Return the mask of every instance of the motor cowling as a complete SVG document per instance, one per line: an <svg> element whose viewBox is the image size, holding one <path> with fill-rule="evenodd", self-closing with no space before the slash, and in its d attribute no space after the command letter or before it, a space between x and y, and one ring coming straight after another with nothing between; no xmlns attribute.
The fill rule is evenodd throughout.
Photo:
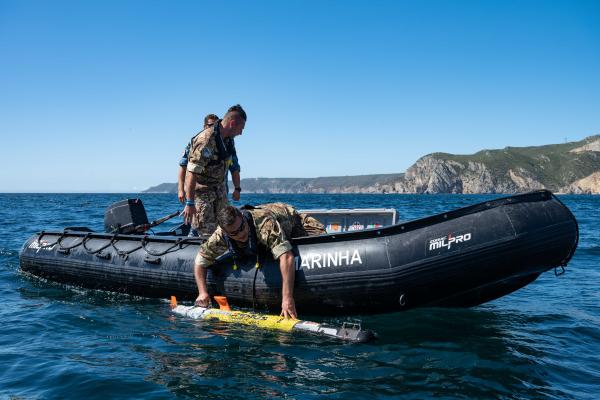
<svg viewBox="0 0 600 400"><path fill-rule="evenodd" d="M111 205L106 209L104 219L104 227L106 233L120 233L122 226L136 226L146 224L148 224L148 218L143 204L141 199L127 199L115 203Z"/></svg>

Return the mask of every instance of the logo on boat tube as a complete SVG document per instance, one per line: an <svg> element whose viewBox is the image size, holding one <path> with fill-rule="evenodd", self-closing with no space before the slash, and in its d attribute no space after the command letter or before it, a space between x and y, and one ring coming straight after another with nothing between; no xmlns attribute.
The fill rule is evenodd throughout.
<svg viewBox="0 0 600 400"><path fill-rule="evenodd" d="M429 251L437 250L440 249L445 248L449 250L454 246L459 243L463 243L471 240L472 234L469 232L464 234L454 235L451 233L446 236L441 237L429 240L429 244L428 247Z"/></svg>
<svg viewBox="0 0 600 400"><path fill-rule="evenodd" d="M44 240L39 241L41 242L35 241L33 241L28 247L29 249L36 250L36 254L37 253L41 250L53 250L56 245L57 244L53 244L49 246L47 245L50 243Z"/></svg>
<svg viewBox="0 0 600 400"><path fill-rule="evenodd" d="M354 249L352 250L346 250L321 253L309 253L295 257L295 262L296 268L300 267L308 269L323 268L340 267L358 265L363 265L363 257L358 249Z"/></svg>

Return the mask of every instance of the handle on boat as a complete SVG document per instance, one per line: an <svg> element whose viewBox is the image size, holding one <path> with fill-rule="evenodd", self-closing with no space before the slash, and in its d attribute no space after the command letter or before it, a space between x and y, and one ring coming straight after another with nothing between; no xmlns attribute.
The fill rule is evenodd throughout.
<svg viewBox="0 0 600 400"><path fill-rule="evenodd" d="M161 259L159 256L158 258L154 257L147 256L144 258L144 262L151 264L157 265L161 264Z"/></svg>
<svg viewBox="0 0 600 400"><path fill-rule="evenodd" d="M177 211L168 215L151 222L152 223L136 225L132 223L124 225L119 228L119 233L129 234L136 233L142 233L148 230L165 222L170 219L180 215L182 211Z"/></svg>

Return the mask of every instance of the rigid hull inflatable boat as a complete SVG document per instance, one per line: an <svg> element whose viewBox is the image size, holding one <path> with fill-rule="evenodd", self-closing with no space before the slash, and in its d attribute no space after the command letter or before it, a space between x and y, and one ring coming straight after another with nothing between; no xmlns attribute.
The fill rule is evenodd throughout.
<svg viewBox="0 0 600 400"><path fill-rule="evenodd" d="M572 213L549 191L538 191L494 200L416 220L360 230L293 239L296 267L295 302L300 314L343 314L392 312L425 306L468 307L484 303L512 292L535 280L543 271L562 271L574 253L578 242L578 225ZM23 271L55 281L86 287L153 297L177 296L180 300L194 300L197 294L193 273L193 261L202 240L178 236L173 232L161 235L106 234L87 231L83 228L68 228L61 232L42 232L33 236L24 244L20 257L20 264ZM235 263L229 254L225 254L210 268L207 279L211 295L226 295L232 305L277 311L280 306L281 277L278 262L265 253L260 268L256 268L256 259Z"/></svg>

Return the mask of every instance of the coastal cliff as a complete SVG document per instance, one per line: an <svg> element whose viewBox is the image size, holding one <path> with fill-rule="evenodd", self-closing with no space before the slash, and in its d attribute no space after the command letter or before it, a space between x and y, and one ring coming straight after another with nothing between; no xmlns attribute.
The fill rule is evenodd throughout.
<svg viewBox="0 0 600 400"><path fill-rule="evenodd" d="M486 150L470 155L455 155L443 153L435 153L423 157L407 170L404 178L395 183L394 192L407 193L517 193L545 188L560 193L600 193L600 136L593 136L577 142L533 147L509 147L499 150Z"/></svg>
<svg viewBox="0 0 600 400"><path fill-rule="evenodd" d="M593 194L600 194L600 134L577 142L529 147L508 147L498 150L483 150L471 155L456 155L444 153L434 153L420 157L405 173L335 177L303 178L252 178L242 179L243 192L260 193L424 193L429 194L444 193L518 193L545 188L558 193ZM164 183L158 186L150 188L144 192L176 192L176 185Z"/></svg>

